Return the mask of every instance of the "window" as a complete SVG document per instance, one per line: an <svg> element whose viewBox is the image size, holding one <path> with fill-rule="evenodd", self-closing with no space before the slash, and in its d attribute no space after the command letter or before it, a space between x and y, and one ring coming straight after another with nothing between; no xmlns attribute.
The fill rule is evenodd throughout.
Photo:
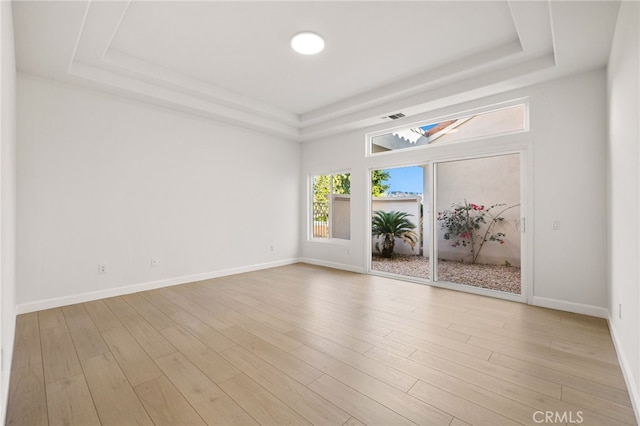
<svg viewBox="0 0 640 426"><path fill-rule="evenodd" d="M342 173L340 174L331 174L313 175L312 180L311 236L312 239L339 239L350 240L350 173Z"/></svg>
<svg viewBox="0 0 640 426"><path fill-rule="evenodd" d="M370 140L370 151L373 155L385 152L417 147L423 147L446 144L451 142L474 139L501 134L517 132L526 130L526 108L524 104L519 104L513 106L479 113L458 118L452 118L411 128L399 129L390 133L374 136Z"/></svg>

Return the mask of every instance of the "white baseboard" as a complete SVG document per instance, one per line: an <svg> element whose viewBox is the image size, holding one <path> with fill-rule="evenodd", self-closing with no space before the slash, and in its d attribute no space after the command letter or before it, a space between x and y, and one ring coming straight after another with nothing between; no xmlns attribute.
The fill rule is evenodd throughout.
<svg viewBox="0 0 640 426"><path fill-rule="evenodd" d="M628 363L616 330L610 317L607 318L611 336L617 355L618 359L629 394L636 418L636 420L640 425L640 390L637 383L635 383L634 377Z"/></svg>
<svg viewBox="0 0 640 426"><path fill-rule="evenodd" d="M532 305L575 313L607 319L608 319L609 315L607 308L571 302L555 299L534 296L532 300Z"/></svg>
<svg viewBox="0 0 640 426"><path fill-rule="evenodd" d="M309 258L300 258L299 260L300 262L309 264L342 270L348 271L361 274L365 273L365 268L346 264L344 264Z"/></svg>
<svg viewBox="0 0 640 426"><path fill-rule="evenodd" d="M98 291L31 302L17 305L16 310L17 314L21 314L54 308L106 298L113 297L171 286L221 277L297 263L301 261L298 257L271 262L244 266L214 271L206 273L196 274L137 284Z"/></svg>

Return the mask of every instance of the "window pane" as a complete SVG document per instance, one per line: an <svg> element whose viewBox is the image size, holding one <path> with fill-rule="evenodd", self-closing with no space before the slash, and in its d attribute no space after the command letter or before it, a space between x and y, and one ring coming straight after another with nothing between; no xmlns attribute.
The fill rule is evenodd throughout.
<svg viewBox="0 0 640 426"><path fill-rule="evenodd" d="M456 141L474 139L488 136L525 130L525 104L515 106L435 123L426 124L418 127L402 129L390 133L371 137L371 154L422 146L440 145Z"/></svg>
<svg viewBox="0 0 640 426"><path fill-rule="evenodd" d="M342 174L333 174L317 175L313 177L313 188L311 237L315 239L328 239L332 238L343 239L350 239L350 173L344 173Z"/></svg>

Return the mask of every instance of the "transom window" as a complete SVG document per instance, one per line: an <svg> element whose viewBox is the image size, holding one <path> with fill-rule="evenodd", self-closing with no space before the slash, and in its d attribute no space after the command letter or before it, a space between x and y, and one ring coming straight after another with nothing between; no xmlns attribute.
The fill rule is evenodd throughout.
<svg viewBox="0 0 640 426"><path fill-rule="evenodd" d="M458 118L454 118L426 124L420 126L396 130L385 134L370 137L370 151L372 155L386 152L418 147L423 147L446 144L458 141L476 139L489 136L522 131L526 130L526 108L524 104L519 104L514 106L483 112Z"/></svg>

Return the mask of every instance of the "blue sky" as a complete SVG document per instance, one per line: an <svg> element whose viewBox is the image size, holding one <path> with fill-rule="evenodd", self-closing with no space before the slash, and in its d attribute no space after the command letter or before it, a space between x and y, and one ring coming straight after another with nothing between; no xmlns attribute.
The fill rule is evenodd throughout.
<svg viewBox="0 0 640 426"><path fill-rule="evenodd" d="M385 169L390 175L390 179L385 183L390 185L388 192L396 191L423 193L423 169L420 167L415 166L411 167L407 167L391 169Z"/></svg>

